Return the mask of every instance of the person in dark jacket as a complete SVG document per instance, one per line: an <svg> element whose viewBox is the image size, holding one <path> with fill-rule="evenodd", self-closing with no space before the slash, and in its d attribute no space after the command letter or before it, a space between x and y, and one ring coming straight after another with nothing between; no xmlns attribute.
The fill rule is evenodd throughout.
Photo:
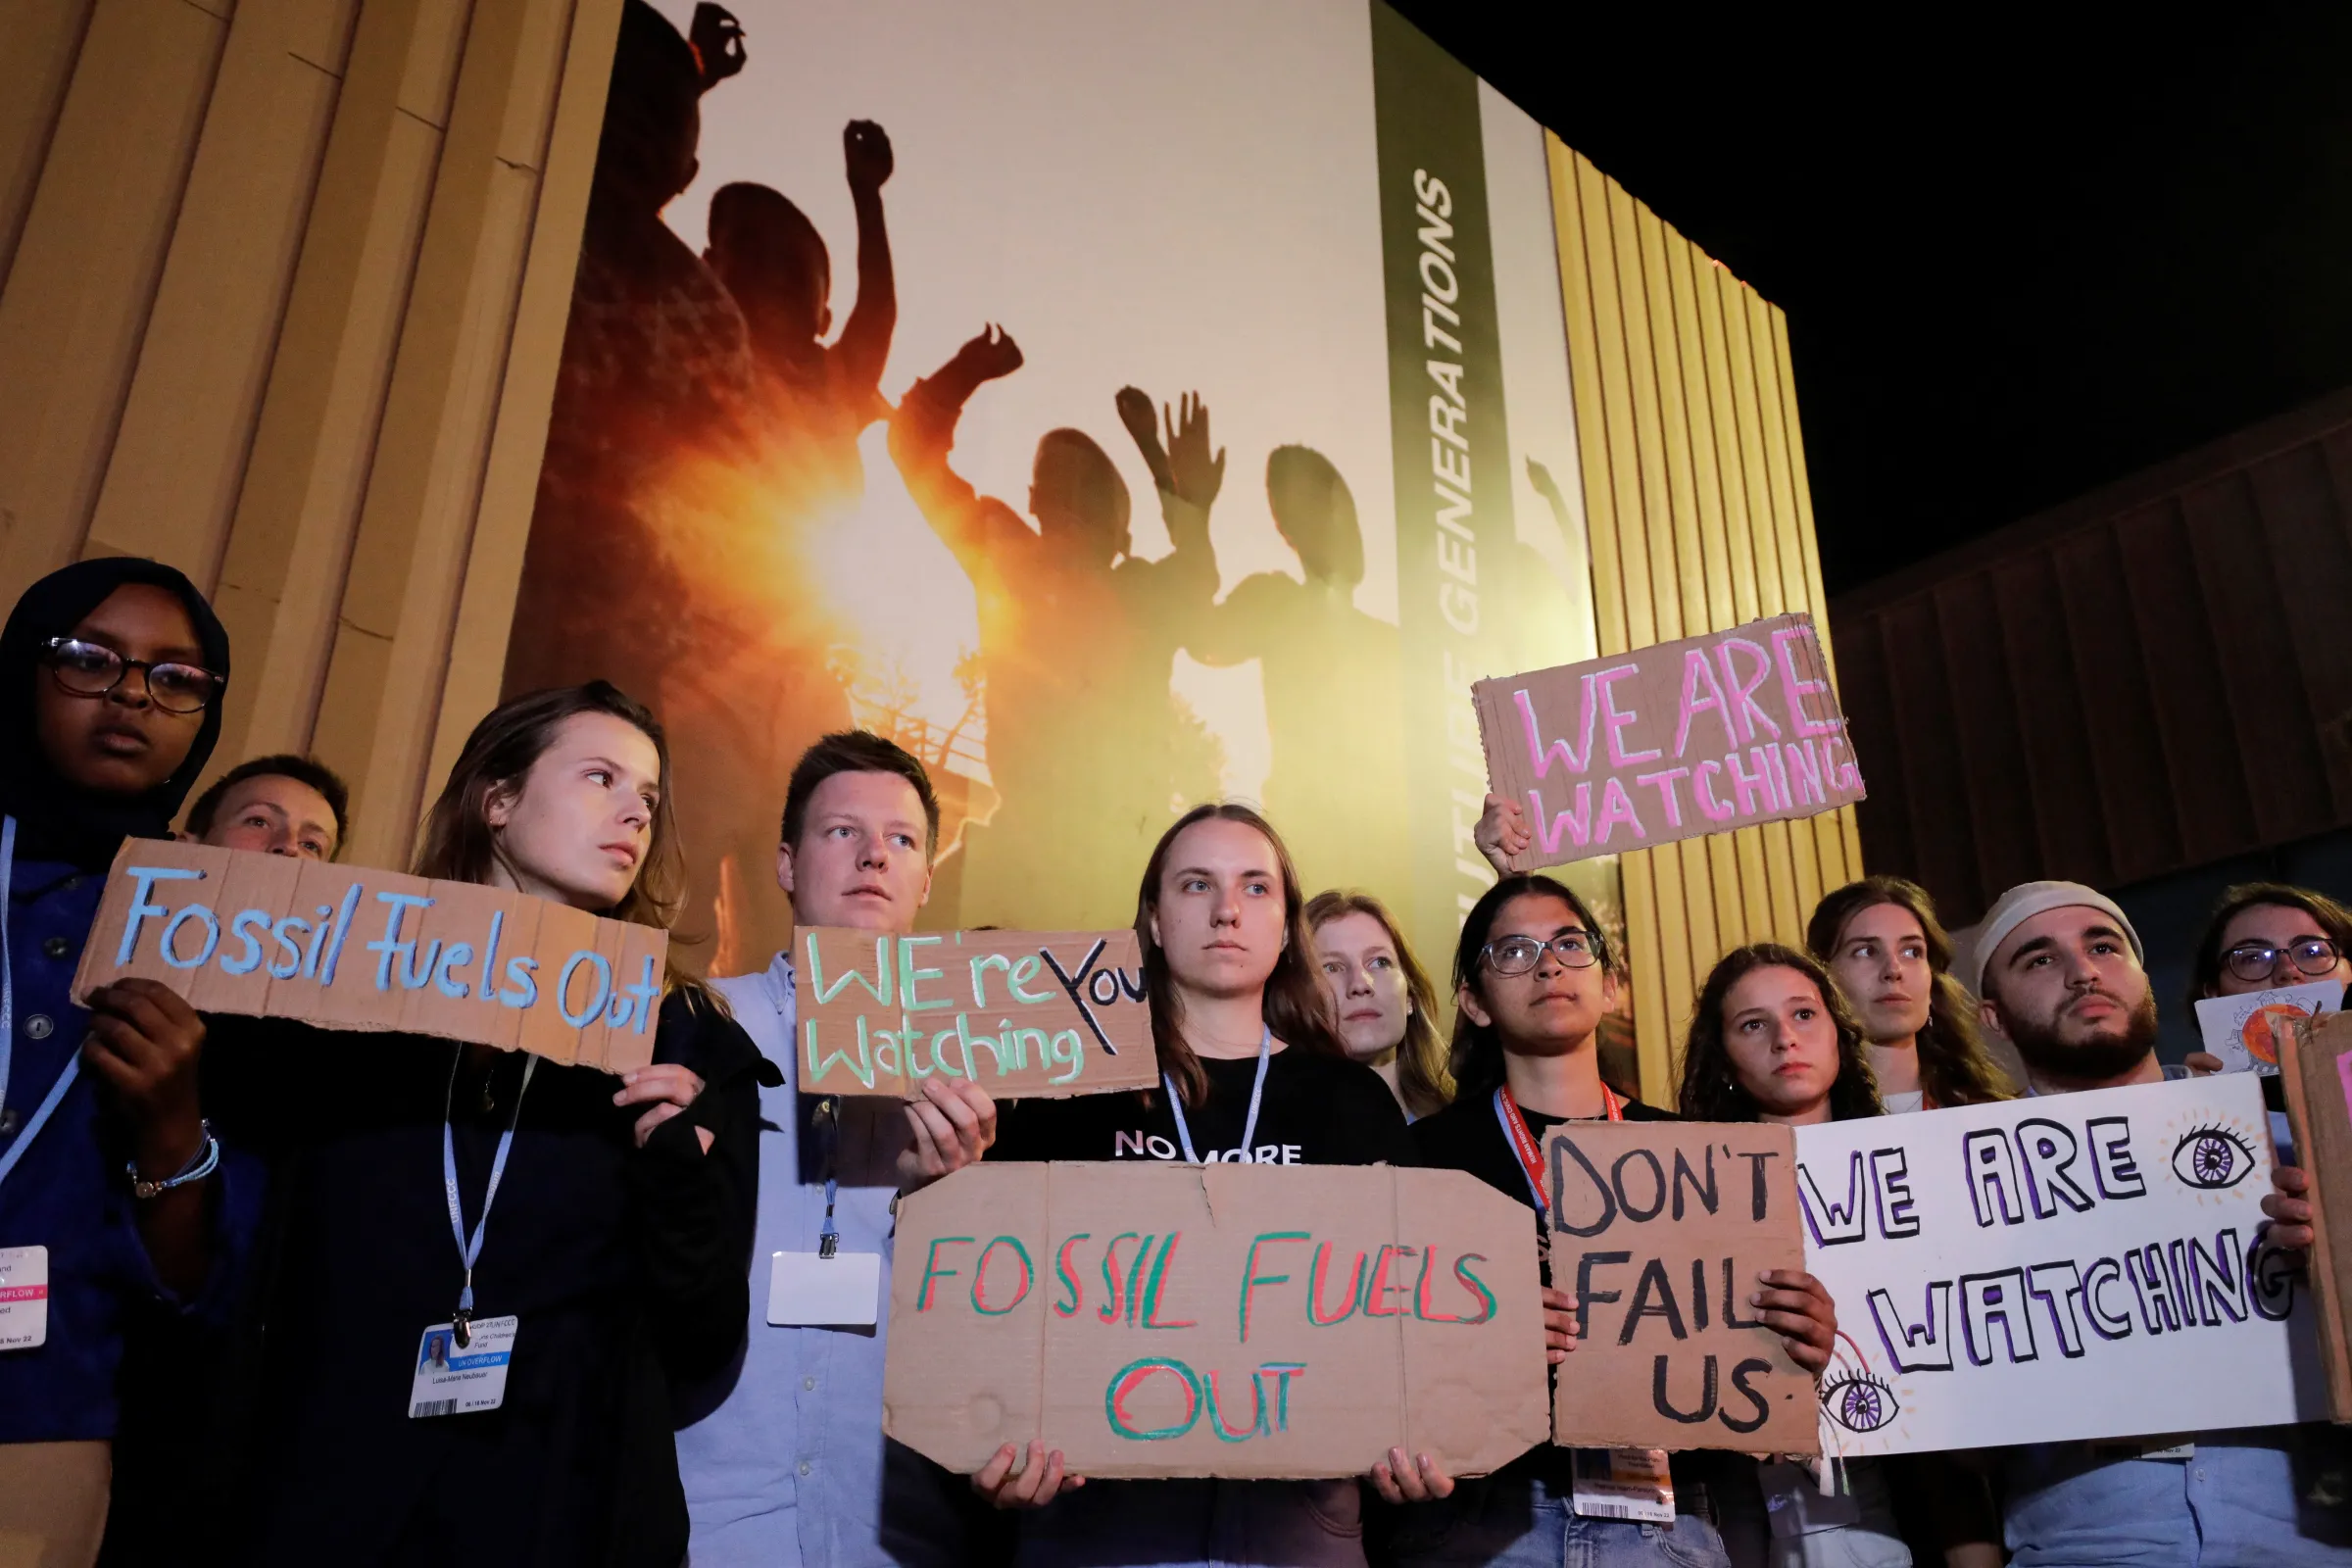
<svg viewBox="0 0 2352 1568"><path fill-rule="evenodd" d="M672 1440L671 1388L725 1361L745 1334L760 1082L774 1072L707 989L671 975L660 1011L653 1065L621 1075L416 1035L359 1035L278 1024L240 1031L218 1098L223 1117L271 1154L275 1235L258 1310L255 1390L227 1546L239 1564L678 1565L686 1554L688 1524ZM475 726L427 820L416 874L522 892L619 920L665 927L678 893L666 746L655 717L609 683L595 682L514 698ZM434 1393L433 1336L448 1334L450 1359L506 1355L501 1396L487 1409Z"/></svg>
<svg viewBox="0 0 2352 1568"><path fill-rule="evenodd" d="M107 1520L125 1349L145 1327L169 1336L182 1320L224 1311L238 1264L258 1221L259 1189L222 1161L199 1103L197 1068L206 1030L195 1012L163 986L135 978L99 989L82 1007L71 988L113 857L126 838L170 838L170 823L216 745L228 670L228 637L195 587L178 571L151 561L118 558L76 563L31 585L0 633L0 946L6 956L0 1019L0 1536L45 1563L89 1563Z"/></svg>

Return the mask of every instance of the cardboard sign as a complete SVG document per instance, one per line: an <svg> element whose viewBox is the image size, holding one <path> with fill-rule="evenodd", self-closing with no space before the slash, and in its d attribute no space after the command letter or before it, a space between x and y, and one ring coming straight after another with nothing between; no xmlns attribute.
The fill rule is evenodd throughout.
<svg viewBox="0 0 2352 1568"><path fill-rule="evenodd" d="M2282 1082L2299 1163L2310 1174L2315 1237L2307 1273L2316 1297L2315 1310L2330 1420L2352 1421L2352 1325L2346 1325L2346 1309L2352 1302L2352 1016L2339 1011L2302 1021L2280 1038Z"/></svg>
<svg viewBox="0 0 2352 1568"><path fill-rule="evenodd" d="M2220 1076L1798 1128L1797 1151L1809 1267L1838 1301L1841 1330L1837 1354L1822 1384L1823 1445L1848 1456L2265 1426L2326 1417L2310 1306L2297 1298L2286 1260L2258 1238L2274 1153L2260 1084L2251 1075Z"/></svg>
<svg viewBox="0 0 2352 1568"><path fill-rule="evenodd" d="M1435 1455L1456 1476L1491 1472L1544 1439L1548 1427L1536 1237L1525 1208L1463 1172L1361 1167L1103 1163L977 1164L903 1201L899 1217L886 1371L884 1431L956 1472L977 1471L1004 1443L1061 1448L1070 1471L1089 1477L1330 1477L1363 1475L1395 1446Z"/></svg>
<svg viewBox="0 0 2352 1568"><path fill-rule="evenodd" d="M161 982L204 1011L293 1018L334 1029L413 1032L531 1053L554 1061L621 1073L651 1062L668 938L658 928L600 918L566 906L483 886L184 843L131 840L119 852L73 987L76 1001L117 978L138 976Z"/></svg>
<svg viewBox="0 0 2352 1568"><path fill-rule="evenodd" d="M1864 787L1809 615L1792 613L1628 654L1474 684L1473 691L1493 793L1524 803L1534 837L1511 867L1526 870L1767 822L1813 815L1865 798Z"/></svg>
<svg viewBox="0 0 2352 1568"><path fill-rule="evenodd" d="M1579 1347L1560 1367L1555 1385L1554 1443L1579 1447L1714 1448L1799 1453L1815 1452L1814 1383L1747 1304L1763 1270L1803 1268L1790 1131L1771 1124L1630 1122L1570 1124L1554 1130L1545 1144L1551 1278L1577 1303Z"/></svg>
<svg viewBox="0 0 2352 1568"><path fill-rule="evenodd" d="M897 936L860 929L804 928L797 937L801 1093L908 1097L930 1076L972 1079L996 1098L1051 1098L1156 1086L1159 1076L1137 939L1132 929L1071 933L982 931Z"/></svg>
<svg viewBox="0 0 2352 1568"><path fill-rule="evenodd" d="M2225 1071L2277 1075L2279 1071L2280 1042L2296 1023L2340 1009L2346 987L2339 981L2324 981L2277 988L2260 992L2199 1000L2193 1004L2205 1050L2223 1059Z"/></svg>

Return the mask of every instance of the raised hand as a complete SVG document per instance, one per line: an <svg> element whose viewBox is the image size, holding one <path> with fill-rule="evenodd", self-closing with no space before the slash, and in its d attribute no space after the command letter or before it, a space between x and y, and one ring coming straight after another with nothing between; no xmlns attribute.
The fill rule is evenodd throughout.
<svg viewBox="0 0 2352 1568"><path fill-rule="evenodd" d="M2307 1196L2309 1189L2309 1173L2297 1167L2280 1164L2272 1168L2272 1192L2262 1200L2261 1207L2269 1222L2265 1235L2272 1245L2290 1251L2308 1249L2314 1244L2313 1209Z"/></svg>
<svg viewBox="0 0 2352 1568"><path fill-rule="evenodd" d="M733 14L711 0L700 0L690 22L689 40L697 58L701 90L707 92L718 82L740 73L746 64L745 36L741 24Z"/></svg>
<svg viewBox="0 0 2352 1568"><path fill-rule="evenodd" d="M1525 808L1515 800L1490 794L1485 797L1483 813L1474 829L1474 841L1482 854L1501 876L1512 874L1509 858L1524 852L1532 841L1532 833L1527 823Z"/></svg>
<svg viewBox="0 0 2352 1568"><path fill-rule="evenodd" d="M1212 460L1208 411L1198 393L1186 393L1175 410L1163 409L1168 464L1172 478L1169 488L1182 500L1204 511L1211 506L1221 488L1226 459L1223 449L1216 449Z"/></svg>
<svg viewBox="0 0 2352 1568"><path fill-rule="evenodd" d="M1574 1298L1566 1293L1550 1287L1544 1287L1543 1292L1544 1320L1548 1361L1554 1365L1560 1364L1576 1347L1578 1329Z"/></svg>
<svg viewBox="0 0 2352 1568"><path fill-rule="evenodd" d="M1766 1270L1757 1277L1766 1288L1750 1295L1750 1305L1760 1308L1759 1321L1782 1336L1792 1359L1807 1372L1818 1377L1830 1362L1837 1331L1836 1307L1825 1287L1814 1277L1802 1270Z"/></svg>
<svg viewBox="0 0 2352 1568"><path fill-rule="evenodd" d="M1015 341L1002 327L993 323L960 347L949 368L975 384L1008 375L1020 368L1025 360Z"/></svg>
<svg viewBox="0 0 2352 1568"><path fill-rule="evenodd" d="M1175 485L1166 451L1160 440L1156 413L1152 399L1138 387L1128 386L1120 389L1114 400L1121 420L1138 446L1157 488L1173 492Z"/></svg>
<svg viewBox="0 0 2352 1568"><path fill-rule="evenodd" d="M1531 457L1527 461L1528 477L1536 491L1557 510L1562 504L1562 500L1556 481L1544 465Z"/></svg>
<svg viewBox="0 0 2352 1568"><path fill-rule="evenodd" d="M877 190L890 178L895 169L894 153L887 133L877 122L858 120L847 123L843 135L847 178L854 193Z"/></svg>

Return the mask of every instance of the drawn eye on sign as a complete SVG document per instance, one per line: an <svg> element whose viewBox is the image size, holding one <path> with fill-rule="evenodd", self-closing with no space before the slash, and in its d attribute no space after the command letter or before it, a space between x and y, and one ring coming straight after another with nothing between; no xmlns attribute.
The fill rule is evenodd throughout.
<svg viewBox="0 0 2352 1568"><path fill-rule="evenodd" d="M1820 1387L1820 1402L1827 1417L1848 1432L1867 1435L1892 1424L1903 1408L1891 1384L1869 1369L1850 1340L1841 1331L1838 1336L1841 1346Z"/></svg>
<svg viewBox="0 0 2352 1568"><path fill-rule="evenodd" d="M2233 1187L2250 1175L2258 1164L2251 1141L2233 1128L2218 1121L2191 1129L2180 1138L2172 1154L2173 1171L2185 1186L2214 1192Z"/></svg>

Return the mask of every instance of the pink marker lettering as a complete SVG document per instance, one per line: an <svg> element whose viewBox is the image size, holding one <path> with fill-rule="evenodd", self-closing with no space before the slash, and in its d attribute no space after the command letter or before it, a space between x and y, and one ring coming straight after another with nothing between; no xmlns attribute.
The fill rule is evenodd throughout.
<svg viewBox="0 0 2352 1568"><path fill-rule="evenodd" d="M1602 818L1596 834L1598 842L1607 844L1613 824L1620 822L1630 825L1636 839L1646 839L1647 835L1639 818L1630 796L1619 778L1612 776L1605 781Z"/></svg>
<svg viewBox="0 0 2352 1568"><path fill-rule="evenodd" d="M1539 845L1546 856L1558 854L1564 835L1572 835L1575 847L1584 848L1590 841L1591 786L1588 781L1576 784L1573 808L1549 818L1551 826L1547 832L1544 824L1548 818L1539 791L1529 791L1530 817Z"/></svg>
<svg viewBox="0 0 2352 1568"><path fill-rule="evenodd" d="M1530 694L1524 689L1516 690L1514 698L1522 717L1529 757L1538 780L1544 779L1556 760L1568 772L1581 774L1587 771L1592 755L1595 712L1594 696L1595 675L1586 674L1582 679L1582 726L1583 748L1581 756L1564 736L1545 743L1542 737Z"/></svg>
<svg viewBox="0 0 2352 1568"><path fill-rule="evenodd" d="M1752 748L1749 757L1754 768L1752 772L1742 767L1740 753L1727 753L1725 764L1734 788L1738 813L1743 817L1760 814L1756 802L1761 801L1761 812L1769 812L1777 808L1777 799L1764 748Z"/></svg>
<svg viewBox="0 0 2352 1568"><path fill-rule="evenodd" d="M1710 773L1723 773L1724 763L1710 759L1702 761L1697 765L1693 783L1693 792L1702 813L1712 821L1726 821L1736 814L1733 806L1720 802L1714 794Z"/></svg>
<svg viewBox="0 0 2352 1568"><path fill-rule="evenodd" d="M1752 743L1757 739L1757 728L1759 724L1776 740L1780 738L1781 728L1754 699L1754 694L1771 674L1772 660L1762 647L1747 639L1728 637L1717 645L1717 656L1722 669L1724 686L1737 706L1737 714L1742 733L1740 739ZM1736 668L1735 652L1743 654L1753 661L1744 680Z"/></svg>
<svg viewBox="0 0 2352 1568"><path fill-rule="evenodd" d="M1734 731L1731 715L1707 654L1702 650L1686 650L1684 681L1679 710L1674 752L1678 760L1685 756L1691 722L1698 712L1711 709L1724 726L1727 745L1737 746L1740 739Z"/></svg>
<svg viewBox="0 0 2352 1568"><path fill-rule="evenodd" d="M1657 748L1631 754L1624 749L1621 734L1622 729L1638 720L1639 713L1619 710L1615 706L1612 687L1618 679L1639 673L1639 665L1625 664L1599 672L1593 678L1599 690L1607 735L1609 759L1612 766L1621 767L1657 760L1664 754Z"/></svg>
<svg viewBox="0 0 2352 1568"><path fill-rule="evenodd" d="M1637 775L1636 783L1654 787L1660 796L1670 828L1680 829L1683 825L1683 817L1675 785L1676 781L1690 777L1691 770L1686 766L1673 769Z"/></svg>
<svg viewBox="0 0 2352 1568"><path fill-rule="evenodd" d="M1827 807L1828 803L1824 787L1817 742L1808 738L1801 748L1792 744L1784 744L1785 760L1784 777L1792 781L1795 800L1799 805L1809 802Z"/></svg>
<svg viewBox="0 0 2352 1568"><path fill-rule="evenodd" d="M1802 642L1808 649L1807 668L1820 668L1818 646L1809 625L1779 628L1771 636L1783 689L1796 734L1799 738L1834 733L1837 728L1836 721L1815 719L1809 716L1804 698L1809 693L1830 693L1827 679L1803 679L1798 675L1790 646Z"/></svg>

